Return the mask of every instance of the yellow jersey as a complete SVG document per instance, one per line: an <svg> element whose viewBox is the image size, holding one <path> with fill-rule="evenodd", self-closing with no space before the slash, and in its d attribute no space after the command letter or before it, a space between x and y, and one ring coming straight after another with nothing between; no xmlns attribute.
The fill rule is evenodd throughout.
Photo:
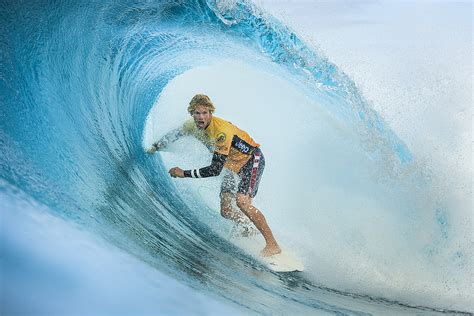
<svg viewBox="0 0 474 316"><path fill-rule="evenodd" d="M193 119L186 121L183 125L183 132L188 135L192 135L202 142L208 148L215 153L227 156L224 167L229 169L236 173L248 162L255 148L261 146L253 140L247 133L231 123L215 116L212 116L209 126L203 130L198 129Z"/></svg>

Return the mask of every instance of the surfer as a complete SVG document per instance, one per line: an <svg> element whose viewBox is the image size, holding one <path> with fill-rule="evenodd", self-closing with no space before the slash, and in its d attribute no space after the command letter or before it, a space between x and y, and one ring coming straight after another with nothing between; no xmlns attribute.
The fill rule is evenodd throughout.
<svg viewBox="0 0 474 316"><path fill-rule="evenodd" d="M251 202L257 193L260 180L262 176L265 164L265 160L259 145L245 132L231 123L213 115L215 108L209 97L202 94L197 94L190 101L188 111L192 117L179 128L168 133L152 145L147 151L150 155L162 149L179 138L188 135L194 136L213 152L212 163L208 166L200 169L184 170L178 167L171 168L169 172L170 176L176 178L201 178L217 176L223 171L225 172L221 186L220 196L221 200L221 215L225 218L232 220L238 224L246 222L240 213L233 209L232 202L234 201L242 213L246 215L263 235L266 245L261 252L261 256L271 256L282 252L264 216Z"/></svg>

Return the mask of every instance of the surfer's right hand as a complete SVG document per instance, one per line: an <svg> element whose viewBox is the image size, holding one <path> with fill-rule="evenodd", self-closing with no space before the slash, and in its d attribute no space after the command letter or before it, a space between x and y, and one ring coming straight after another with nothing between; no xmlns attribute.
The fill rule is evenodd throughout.
<svg viewBox="0 0 474 316"><path fill-rule="evenodd" d="M148 154L154 154L158 149L159 151L159 145L156 143L154 143L147 151Z"/></svg>

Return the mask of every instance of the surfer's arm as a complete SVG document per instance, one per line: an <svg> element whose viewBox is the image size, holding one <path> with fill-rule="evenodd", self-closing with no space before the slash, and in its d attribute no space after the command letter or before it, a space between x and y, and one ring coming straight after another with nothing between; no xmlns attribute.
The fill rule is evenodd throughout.
<svg viewBox="0 0 474 316"><path fill-rule="evenodd" d="M170 144L174 142L180 138L186 135L186 134L183 128L178 128L169 132L154 143L153 143L151 147L148 151L149 153L153 153L159 150L161 150L165 148Z"/></svg>
<svg viewBox="0 0 474 316"><path fill-rule="evenodd" d="M191 170L184 170L184 177L199 178L203 178L217 176L220 174L224 166L225 162L227 158L227 155L220 154L215 152L212 159L211 165L208 166L203 168Z"/></svg>

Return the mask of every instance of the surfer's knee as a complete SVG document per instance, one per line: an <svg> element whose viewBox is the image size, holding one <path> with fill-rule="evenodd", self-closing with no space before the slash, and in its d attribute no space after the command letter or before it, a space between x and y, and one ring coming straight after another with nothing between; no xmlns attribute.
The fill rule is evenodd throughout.
<svg viewBox="0 0 474 316"><path fill-rule="evenodd" d="M221 216L227 219L228 219L232 218L233 212L232 208L230 206L226 205L225 206L221 204L221 211L220 209Z"/></svg>
<svg viewBox="0 0 474 316"><path fill-rule="evenodd" d="M236 199L236 203L240 210L241 209L244 213L248 213L249 212L252 205L251 204L251 198L247 196L243 195L239 195Z"/></svg>

